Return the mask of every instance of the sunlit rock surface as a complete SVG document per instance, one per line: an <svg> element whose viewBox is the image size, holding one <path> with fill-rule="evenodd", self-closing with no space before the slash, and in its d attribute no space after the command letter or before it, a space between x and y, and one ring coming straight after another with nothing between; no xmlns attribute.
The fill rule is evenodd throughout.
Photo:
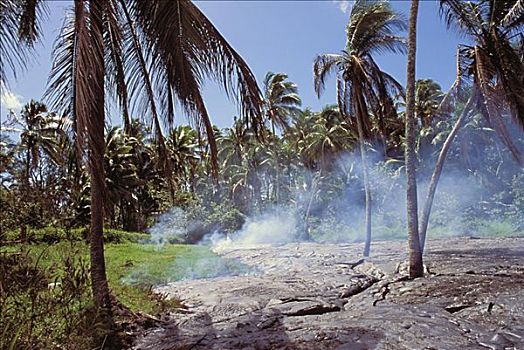
<svg viewBox="0 0 524 350"><path fill-rule="evenodd" d="M372 244L372 258L361 261L362 246L358 244L338 244L295 243L276 246L222 246L218 252L225 257L238 259L259 273L250 275L178 282L159 287L157 291L182 299L187 308L183 312L170 315L163 326L149 331L137 341L135 349L401 349L524 349L524 238L485 239L452 238L429 241L425 258L427 269L426 278L409 281L404 277L407 244L403 242L380 242Z"/></svg>

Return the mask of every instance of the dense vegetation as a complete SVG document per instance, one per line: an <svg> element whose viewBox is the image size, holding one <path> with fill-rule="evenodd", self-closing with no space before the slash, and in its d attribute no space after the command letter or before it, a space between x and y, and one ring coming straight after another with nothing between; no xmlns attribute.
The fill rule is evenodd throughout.
<svg viewBox="0 0 524 350"><path fill-rule="evenodd" d="M105 343L107 332L87 331L86 323L96 320L102 329L116 329L113 320L116 306L128 316L136 311L159 312L166 305L160 297L148 293L150 286L183 274L163 275L172 262L209 254L205 248L168 245L159 254L151 254L149 230L169 209L178 208L188 229L167 243L196 243L214 231L234 236L250 219L276 212L295 218L294 239L326 241L366 241L364 255L370 255L372 239L407 239L406 226L410 225L410 239L415 235L422 254L426 235L453 235L516 234L524 230L524 172L521 164L524 147L524 45L521 1L440 1L443 19L468 39L457 52L457 81L449 89L428 78L414 81L416 6L412 8L409 47L403 36L408 23L384 1L357 1L351 10L346 45L340 54L322 54L314 60L315 91L321 95L330 73L336 74L337 101L317 112L302 105L298 87L283 73L267 73L260 90L248 66L192 2L78 0L55 45L55 62L44 101L31 101L20 111L11 110L0 135L0 231L2 348L49 347L55 342L84 347ZM14 70L25 62L28 50L38 39L42 1L0 0L3 22L0 52L9 65L0 72L2 85L6 80L5 69ZM219 81L229 95L238 95L241 113L227 129L213 126L200 91L205 76ZM408 46L411 61L407 90L377 64L374 57L385 51L404 54ZM419 210L411 205L417 196L416 186L408 186L408 208L422 213L420 224L406 217L406 168L413 181L418 181ZM172 125L176 101L189 117L190 125ZM243 270L210 256L209 265ZM176 30L164 23L166 18L176 18ZM119 108L104 108L114 96ZM119 119L121 113L122 126L106 124ZM50 314L57 323L46 328ZM21 322L29 326L15 330Z"/></svg>
<svg viewBox="0 0 524 350"><path fill-rule="evenodd" d="M158 146L148 129L135 119L128 133L117 127L110 127L107 132L105 160L107 191L105 227L130 231L144 231L155 222L156 217L172 207L184 208L196 225L188 235L188 242L197 242L205 234L216 230L232 233L240 229L246 218L268 211L277 206L288 209L291 215L307 215L310 232L316 240L360 240L365 198L362 169L359 158L356 127L346 122L335 106L328 106L318 113L307 109L285 116L287 124L281 133L272 133L269 121L262 140L239 120L230 128L216 131L219 166L218 181L213 180L209 155L205 143L190 126L178 126L166 138L166 148L173 165L173 171L166 177L159 159ZM2 218L0 226L3 240L14 241L22 239L50 242L60 240L59 236L47 233L35 239L35 228L53 227L64 232L84 228L89 222L89 177L85 168L77 163L67 127L71 123L45 110L43 105L32 101L18 116L18 143L4 136L2 151ZM523 172L479 113L467 122L450 150L430 229L441 234L481 234L499 226L510 232L522 230L524 223ZM371 191L373 195L374 232L378 238L404 238L405 214L397 202L404 185L402 146L403 127L401 110L387 121L388 133L381 137L377 119L371 116L371 131L376 142L369 142ZM435 81L421 80L417 85L420 132L417 137L419 181L428 182L441 146L461 111L431 116L444 95ZM512 127L514 144L522 148L524 141L521 131Z"/></svg>

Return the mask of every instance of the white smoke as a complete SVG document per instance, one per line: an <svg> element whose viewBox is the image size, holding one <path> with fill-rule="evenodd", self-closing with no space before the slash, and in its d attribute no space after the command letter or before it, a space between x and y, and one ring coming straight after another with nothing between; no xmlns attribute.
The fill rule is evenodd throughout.
<svg viewBox="0 0 524 350"><path fill-rule="evenodd" d="M190 223L184 210L177 207L175 207L158 217L156 223L147 230L150 234L150 242L160 247L167 243L181 243L185 241L187 236Z"/></svg>

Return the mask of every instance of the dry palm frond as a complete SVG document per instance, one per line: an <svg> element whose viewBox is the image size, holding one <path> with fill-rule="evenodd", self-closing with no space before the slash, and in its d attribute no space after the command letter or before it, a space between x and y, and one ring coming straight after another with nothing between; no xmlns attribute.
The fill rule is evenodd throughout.
<svg viewBox="0 0 524 350"><path fill-rule="evenodd" d="M0 84L4 85L8 84L7 74L9 69L16 78L16 73L19 68L24 69L27 59L36 40L41 36L40 19L45 16L46 12L45 2L41 0L0 0L0 56L2 59L2 64L0 64Z"/></svg>

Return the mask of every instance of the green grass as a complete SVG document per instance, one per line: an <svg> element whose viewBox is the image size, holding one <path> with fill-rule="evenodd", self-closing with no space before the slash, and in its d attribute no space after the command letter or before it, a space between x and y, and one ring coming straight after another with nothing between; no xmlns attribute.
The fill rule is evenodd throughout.
<svg viewBox="0 0 524 350"><path fill-rule="evenodd" d="M150 290L152 286L188 278L202 278L219 276L224 273L247 273L249 269L235 261L222 258L210 251L207 247L190 245L175 245L167 244L160 248L154 245L134 243L126 243L114 244L105 244L106 270L110 288L119 301L134 311L142 311L148 313L156 313L179 305L176 300L169 302L160 299L151 294ZM27 245L23 248L19 245L0 247L0 251L16 251L22 249L27 249L30 255L38 259L41 266L52 267L57 266L62 257L71 254L82 257L85 261L89 262L89 252L87 243L75 241L71 242L61 242L54 244L37 244ZM58 266L54 271L57 275L61 275Z"/></svg>

